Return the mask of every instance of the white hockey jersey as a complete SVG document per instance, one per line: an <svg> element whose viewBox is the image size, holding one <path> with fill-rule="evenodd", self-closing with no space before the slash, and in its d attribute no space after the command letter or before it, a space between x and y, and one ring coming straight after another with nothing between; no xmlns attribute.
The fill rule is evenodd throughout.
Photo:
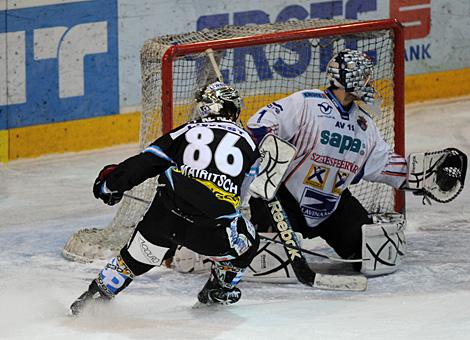
<svg viewBox="0 0 470 340"><path fill-rule="evenodd" d="M249 119L247 127L254 138L259 142L264 135L271 132L296 146L297 150L295 158L286 174L285 185L298 202L308 225L314 227L327 218L337 207L341 193L351 184L363 179L370 181L386 183L397 188L404 182L407 171L406 160L394 152L381 136L372 118L354 103L348 111L344 110L334 95L328 89L324 91L318 90L306 90L297 92L264 107Z"/></svg>

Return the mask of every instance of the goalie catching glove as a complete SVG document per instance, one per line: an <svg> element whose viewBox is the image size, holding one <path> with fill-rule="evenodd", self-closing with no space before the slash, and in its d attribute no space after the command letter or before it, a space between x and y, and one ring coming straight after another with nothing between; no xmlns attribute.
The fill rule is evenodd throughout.
<svg viewBox="0 0 470 340"><path fill-rule="evenodd" d="M100 172L94 183L93 187L93 191L95 198L103 200L103 202L111 206L116 204L120 202L123 196L122 192L113 191L109 189L106 185L106 180L111 173L116 169L117 165L116 164L112 164L104 167Z"/></svg>
<svg viewBox="0 0 470 340"><path fill-rule="evenodd" d="M446 203L451 201L459 195L463 188L466 175L467 165L467 156L459 150L454 148L448 148L440 151L417 153L411 153L408 158L408 176L404 189L413 191L414 194L424 196L423 203L430 199L442 203Z"/></svg>

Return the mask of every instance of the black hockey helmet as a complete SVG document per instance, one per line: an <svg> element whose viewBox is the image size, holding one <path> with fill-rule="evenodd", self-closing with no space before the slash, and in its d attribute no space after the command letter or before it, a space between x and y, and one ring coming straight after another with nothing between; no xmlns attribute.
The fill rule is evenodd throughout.
<svg viewBox="0 0 470 340"><path fill-rule="evenodd" d="M195 95L196 105L196 113L201 117L216 116L220 116L228 118L234 121L238 120L241 110L242 100L237 90L232 87L221 82L214 82L198 90Z"/></svg>

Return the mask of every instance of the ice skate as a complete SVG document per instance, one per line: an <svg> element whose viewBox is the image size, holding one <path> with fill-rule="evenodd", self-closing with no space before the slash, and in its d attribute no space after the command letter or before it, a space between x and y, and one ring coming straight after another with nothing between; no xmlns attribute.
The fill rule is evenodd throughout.
<svg viewBox="0 0 470 340"><path fill-rule="evenodd" d="M229 289L221 286L216 278L211 275L211 276L203 288L198 295L198 303L205 305L210 305L216 303L216 304L227 305L233 304L239 301L241 297L241 292L239 288L235 287ZM200 304L196 303L195 308L196 306Z"/></svg>
<svg viewBox="0 0 470 340"><path fill-rule="evenodd" d="M83 310L86 306L95 303L102 303L107 302L112 299L109 297L100 290L95 280L93 280L88 289L75 300L70 307L71 312L73 316L78 316Z"/></svg>

